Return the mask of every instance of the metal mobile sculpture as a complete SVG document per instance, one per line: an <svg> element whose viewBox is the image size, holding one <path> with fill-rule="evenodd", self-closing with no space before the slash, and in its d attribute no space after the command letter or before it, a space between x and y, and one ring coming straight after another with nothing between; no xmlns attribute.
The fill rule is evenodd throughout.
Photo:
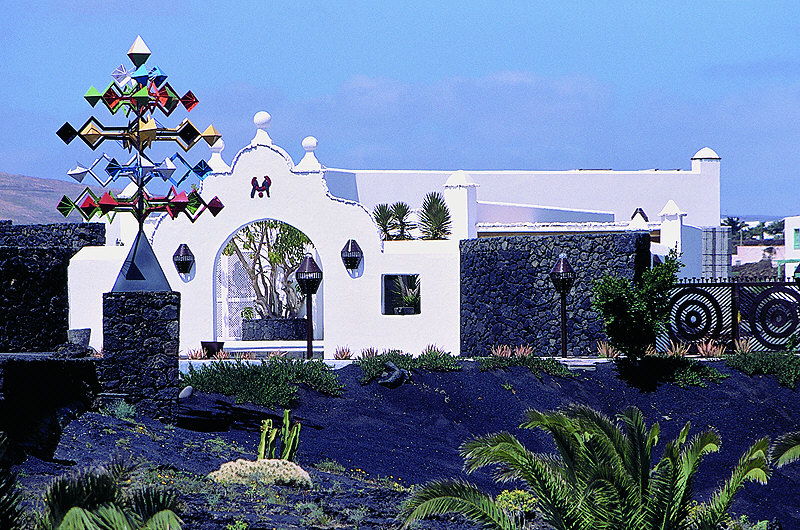
<svg viewBox="0 0 800 530"><path fill-rule="evenodd" d="M79 164L67 174L80 183L90 174L103 188L123 177L136 184L137 190L131 198L108 192L99 197L87 187L74 201L64 195L56 208L66 217L75 210L87 221L105 215L111 222L119 211L131 213L138 220L139 232L113 290L169 290L169 286L143 231L144 220L152 213L165 213L174 219L183 212L193 223L207 209L214 217L224 208L217 196L206 203L195 188L188 193L175 189L193 173L202 181L212 170L204 160L193 166L177 152L156 165L144 152L155 142L174 140L186 153L202 139L211 147L220 137L220 133L210 124L202 133L186 118L175 128L164 127L153 117L157 110L169 117L180 104L189 112L199 103L191 90L179 98L159 66L149 67L145 65L151 53L141 37L137 37L127 54L133 64L133 69L120 65L111 73L112 81L102 92L92 86L83 97L93 108L100 102L113 114L124 113L130 120L126 126L105 126L92 116L77 129L67 122L56 133L67 145L78 137L94 151L106 140L115 140L132 155L123 162L103 154L87 167ZM164 196L154 196L147 191L146 186L155 177L171 183L170 191ZM146 277L149 270L156 277Z"/></svg>

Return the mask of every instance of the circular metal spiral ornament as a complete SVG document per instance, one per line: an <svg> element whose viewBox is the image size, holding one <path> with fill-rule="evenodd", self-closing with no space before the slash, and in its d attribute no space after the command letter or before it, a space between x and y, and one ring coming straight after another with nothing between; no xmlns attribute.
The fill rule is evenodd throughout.
<svg viewBox="0 0 800 530"><path fill-rule="evenodd" d="M718 338L721 332L723 316L719 303L711 294L704 290L696 287L690 287L683 289L671 299L669 305L670 309L668 329L670 339L677 342L693 343L712 338Z"/></svg>
<svg viewBox="0 0 800 530"><path fill-rule="evenodd" d="M800 295L796 290L785 287L775 287L763 291L755 298L750 316L750 329L752 334L761 345L773 350L781 349L789 337L798 332L798 324L800 324L800 314L797 313L800 306Z"/></svg>

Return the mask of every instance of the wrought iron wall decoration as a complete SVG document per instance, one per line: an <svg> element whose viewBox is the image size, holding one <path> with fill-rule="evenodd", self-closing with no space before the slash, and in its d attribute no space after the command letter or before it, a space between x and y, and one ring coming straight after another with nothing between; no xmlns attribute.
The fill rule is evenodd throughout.
<svg viewBox="0 0 800 530"><path fill-rule="evenodd" d="M709 340L719 341L731 345L735 340L745 337L754 337L757 350L780 350L786 345L790 337L800 332L800 287L794 282L748 281L731 281L727 282L695 282L675 286L669 304L670 310L666 336L659 338L659 349L665 349L669 340L695 344Z"/></svg>
<svg viewBox="0 0 800 530"><path fill-rule="evenodd" d="M211 147L222 135L210 124L202 133L187 118L174 128L164 126L154 118L157 111L168 117L181 105L190 112L199 101L190 90L180 97L167 80L166 74L157 66L145 65L151 53L141 37L137 36L127 55L133 64L133 68L120 65L111 74L112 81L101 91L92 86L83 97L93 108L100 102L112 114L123 114L128 120L127 124L119 126L105 126L92 116L77 129L67 122L56 133L67 145L78 137L94 151L107 140L114 140L130 154L123 160L103 154L88 166L78 165L67 174L80 183L90 174L103 188L123 177L136 184L136 193L129 197L106 191L100 198L87 187L76 199L63 196L56 209L65 216L76 210L87 222L96 216L113 220L118 212L129 212L138 220L139 232L113 290L162 290L169 287L157 262L150 246L142 231L144 220L152 213L165 213L174 219L183 212L193 223L205 210L216 216L224 207L218 196L206 202L197 190L181 191L175 189L191 175L195 175L202 181L212 170L204 160L193 165L177 152L158 163L152 161L144 152L156 142L176 142L186 153L202 139ZM156 177L171 184L169 192L162 196L151 195L145 187ZM158 279L146 278L145 270L151 271ZM123 285L125 279L134 283Z"/></svg>
<svg viewBox="0 0 800 530"><path fill-rule="evenodd" d="M259 186L258 177L253 177L251 181L252 190L250 196L253 199L258 192L259 199L263 197L265 192L268 199L270 196L270 192L271 180L269 176L265 175L264 174L262 182Z"/></svg>

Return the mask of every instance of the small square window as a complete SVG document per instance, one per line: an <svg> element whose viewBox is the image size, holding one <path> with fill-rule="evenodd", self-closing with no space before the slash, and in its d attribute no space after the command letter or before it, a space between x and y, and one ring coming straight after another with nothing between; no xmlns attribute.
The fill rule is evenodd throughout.
<svg viewBox="0 0 800 530"><path fill-rule="evenodd" d="M419 314L421 311L421 301L420 280L418 274L400 274L396 275L382 275L382 314L387 315L408 315Z"/></svg>

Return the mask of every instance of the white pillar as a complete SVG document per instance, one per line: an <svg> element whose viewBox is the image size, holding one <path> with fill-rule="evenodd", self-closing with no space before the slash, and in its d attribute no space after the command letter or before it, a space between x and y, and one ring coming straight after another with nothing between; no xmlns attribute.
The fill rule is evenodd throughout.
<svg viewBox="0 0 800 530"><path fill-rule="evenodd" d="M452 231L451 238L456 240L477 238L477 190L478 184L474 182L469 174L459 170L454 173L449 177L444 186L444 198L450 211L452 220Z"/></svg>
<svg viewBox="0 0 800 530"><path fill-rule="evenodd" d="M680 254L682 251L682 237L683 219L687 214L680 209L673 200L669 200L659 214L661 220L660 239L661 244L671 249L675 249Z"/></svg>

